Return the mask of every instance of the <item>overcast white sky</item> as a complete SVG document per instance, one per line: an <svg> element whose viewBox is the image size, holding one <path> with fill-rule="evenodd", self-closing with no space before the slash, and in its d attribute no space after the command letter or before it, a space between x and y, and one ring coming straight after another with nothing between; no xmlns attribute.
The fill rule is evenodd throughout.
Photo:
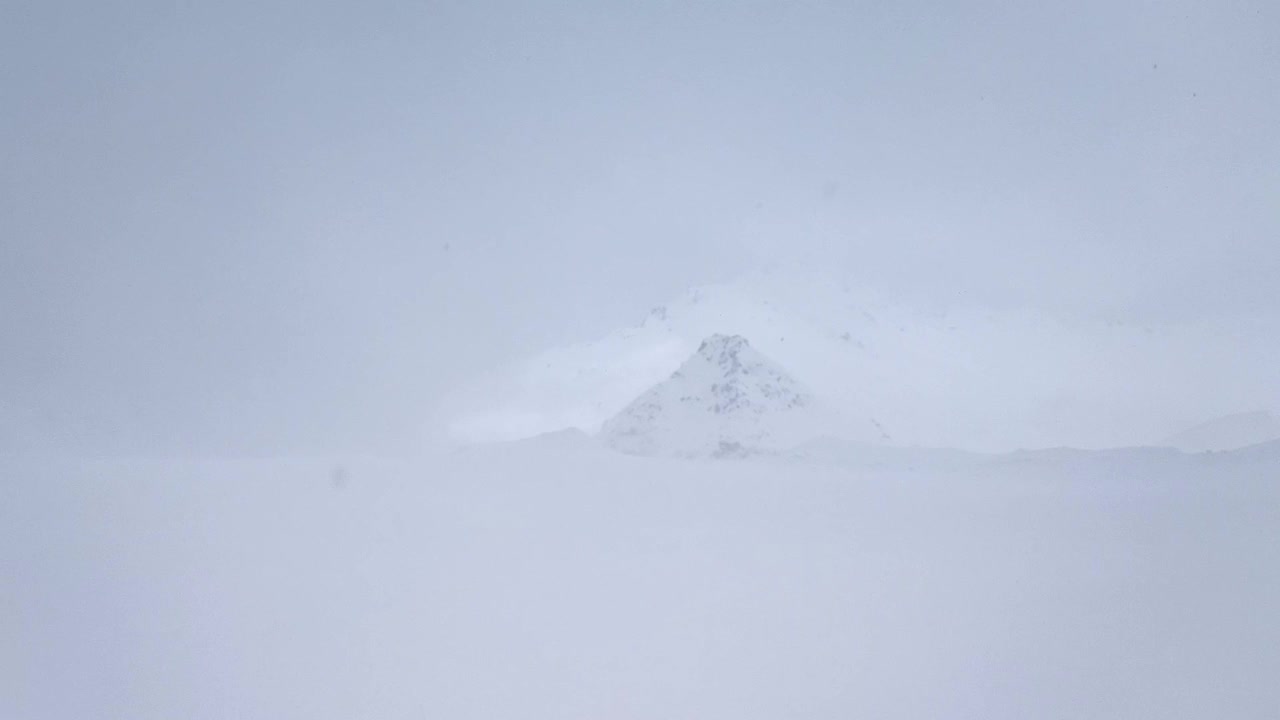
<svg viewBox="0 0 1280 720"><path fill-rule="evenodd" d="M46 446L97 452L269 452L382 446L406 441L438 393L484 365L612 329L683 289L778 261L840 269L908 301L972 302L1170 321L1276 313L1280 290L1280 6L1273 2L991 2L618 3L14 2L0 4L0 433L0 447Z"/></svg>

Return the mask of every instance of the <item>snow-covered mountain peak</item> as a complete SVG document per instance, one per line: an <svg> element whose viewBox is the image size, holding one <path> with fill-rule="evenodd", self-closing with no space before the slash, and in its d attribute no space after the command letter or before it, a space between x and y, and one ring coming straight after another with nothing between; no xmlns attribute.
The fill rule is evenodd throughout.
<svg viewBox="0 0 1280 720"><path fill-rule="evenodd" d="M779 450L830 431L831 418L826 418L810 393L788 373L753 348L743 336L715 334L703 341L696 352L666 380L652 387L604 424L601 435L609 445L626 453L689 456L711 456Z"/></svg>
<svg viewBox="0 0 1280 720"><path fill-rule="evenodd" d="M717 414L744 412L758 413L804 406L811 401L811 395L778 366L753 349L743 336L715 334L703 341L694 356L673 374L672 380L693 380L681 400L691 403L701 396L706 396L708 410Z"/></svg>

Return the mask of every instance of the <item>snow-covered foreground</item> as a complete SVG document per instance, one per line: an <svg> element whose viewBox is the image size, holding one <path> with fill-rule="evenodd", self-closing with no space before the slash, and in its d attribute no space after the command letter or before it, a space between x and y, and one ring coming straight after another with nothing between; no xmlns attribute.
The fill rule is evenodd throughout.
<svg viewBox="0 0 1280 720"><path fill-rule="evenodd" d="M7 718L702 718L1264 718L1280 707L1280 451L1273 447L1231 454L1185 456L1154 452L1028 454L994 461L870 469L839 461L690 462L621 456L562 434L519 444L412 461L320 461L17 463L0 464L0 716Z"/></svg>

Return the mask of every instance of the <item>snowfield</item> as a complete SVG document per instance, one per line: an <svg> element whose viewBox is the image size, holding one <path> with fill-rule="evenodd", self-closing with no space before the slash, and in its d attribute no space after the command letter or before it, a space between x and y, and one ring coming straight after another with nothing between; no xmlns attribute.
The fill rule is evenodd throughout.
<svg viewBox="0 0 1280 720"><path fill-rule="evenodd" d="M1280 446L1274 443L1234 452L1186 455L1169 450L1051 451L993 456L821 444L788 457L712 462L633 457L604 450L580 433L567 432L515 443L410 460L0 462L0 716L7 718L611 718L1124 718L1268 718L1280 705Z"/></svg>

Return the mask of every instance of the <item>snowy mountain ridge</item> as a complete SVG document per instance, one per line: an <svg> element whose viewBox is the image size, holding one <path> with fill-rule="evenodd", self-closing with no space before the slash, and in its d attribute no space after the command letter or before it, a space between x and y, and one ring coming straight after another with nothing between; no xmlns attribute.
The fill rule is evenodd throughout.
<svg viewBox="0 0 1280 720"><path fill-rule="evenodd" d="M1104 318L1072 318L1027 309L978 307L959 300L947 308L892 304L866 286L814 273L755 273L730 282L696 287L653 309L639 322L588 340L552 348L491 370L459 386L440 409L441 433L457 443L504 441L570 427L594 434L638 396L669 377L711 334L749 337L752 347L803 379L810 393L850 417L879 419L897 444L1002 452L1023 448L1066 446L1093 448L1153 444L1179 428L1221 413L1220 408L1280 403L1280 377L1272 371L1271 326L1247 320L1145 325Z"/></svg>
<svg viewBox="0 0 1280 720"><path fill-rule="evenodd" d="M1229 415L1205 422L1169 437L1163 444L1187 452L1228 451L1280 439L1280 420L1267 411L1252 411Z"/></svg>

